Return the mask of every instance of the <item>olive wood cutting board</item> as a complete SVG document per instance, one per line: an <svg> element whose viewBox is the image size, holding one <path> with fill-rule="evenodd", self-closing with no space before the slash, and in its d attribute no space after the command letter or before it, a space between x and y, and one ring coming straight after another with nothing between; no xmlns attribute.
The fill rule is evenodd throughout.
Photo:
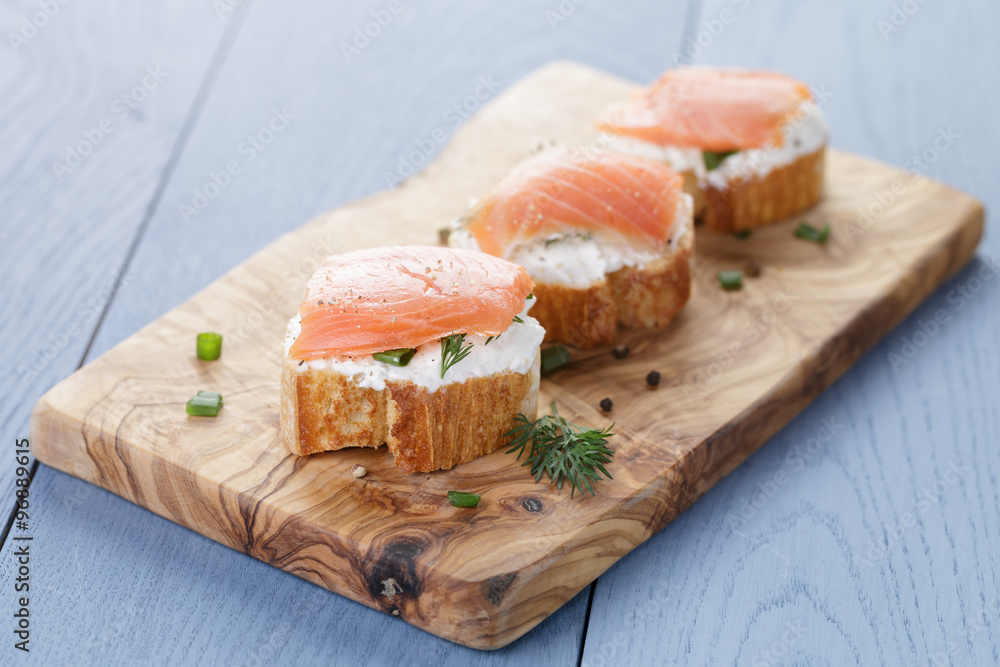
<svg viewBox="0 0 1000 667"><path fill-rule="evenodd" d="M539 144L553 140L601 147L588 122L607 104L628 95L636 85L574 63L556 62L533 73L492 101L463 127L435 163L401 186L332 211L287 234L179 306L60 383L37 403L31 425L33 448L42 462L87 480L234 549L457 643L485 649L503 646L530 630L626 554L677 516L783 426L971 257L982 233L983 209L974 198L936 182L860 157L829 150L824 198L817 207L794 219L759 230L746 240L698 229L692 300L666 330L624 333L632 354L619 361L606 348L579 355L577 362L542 381L541 412L555 399L562 414L583 425L604 426L615 421L613 480L599 482L596 496L575 496L535 480L505 449L449 471L410 475L395 469L387 449L338 451L297 459L281 444L279 425L279 367L284 330L318 261L328 254L393 242L434 244L439 230ZM201 389L220 390L226 402L217 419L186 416L185 401ZM745 278L742 291L723 292L716 281L717 270L740 268L751 259L762 267L760 278ZM200 362L194 354L194 335L209 329L226 336L220 361ZM792 237L801 220L833 226L829 243L818 245ZM446 499L448 489L481 493L482 501L476 509L453 508ZM663 374L658 388L646 386L650 369ZM610 415L597 407L604 396L615 401ZM364 479L351 476L354 463L368 468Z"/></svg>

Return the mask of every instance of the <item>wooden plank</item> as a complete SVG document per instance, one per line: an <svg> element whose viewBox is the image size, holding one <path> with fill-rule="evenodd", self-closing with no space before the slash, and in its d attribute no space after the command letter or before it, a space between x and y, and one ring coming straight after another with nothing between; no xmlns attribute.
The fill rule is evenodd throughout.
<svg viewBox="0 0 1000 667"><path fill-rule="evenodd" d="M383 0L337 8L317 3L291 14L281 2L255 2L246 30L232 57L253 63L243 69L230 66L208 104L206 121L195 128L183 160L135 258L132 281L137 285L156 286L156 299L145 289L122 290L94 342L91 360L187 298L285 232L334 207L383 190L425 168L472 113L518 79L560 54L632 77L653 77L656 61L679 41L684 9L676 6L646 7L641 3L571 4L575 10L551 29L546 8L525 0L497 5L486 18L480 8L460 11L417 7L405 2L401 11L359 54L341 55L341 41L352 46L356 27L364 27L386 5ZM235 160L241 170L202 211L185 217L181 205L190 206L212 181L210 176ZM246 138L266 128L276 108L295 116L263 151L250 151ZM260 46L280 30L281 34L309 36L292 48L282 40L280 62ZM440 52L428 48L429 39L441 44L470 45L461 58L442 60ZM317 83L304 86L287 72L307 72ZM510 49L512 42L531 45L524 49Z"/></svg>
<svg viewBox="0 0 1000 667"><path fill-rule="evenodd" d="M588 139L590 119L605 105L630 93L631 84L572 63L555 63L536 72L479 112L436 163L405 187L329 213L279 240L182 305L64 382L40 401L31 433L41 460L120 494L205 535L456 642L484 648L502 646L530 629L628 551L672 519L785 423L943 280L968 260L979 238L983 214L976 201L960 192L843 153L830 154L827 196L806 218L832 222L836 240L822 249L794 239L788 224L759 231L749 243L710 233L699 235L695 297L669 336L633 335L635 355L619 363L606 354L549 381L542 391L586 423L605 422L594 406L609 391L626 404L614 414L618 424L616 482L603 485L599 497L571 500L548 485L533 483L514 460L500 452L441 474L407 476L394 468L384 451L345 451L296 460L282 448L278 437L275 341L280 340L285 318L274 316L241 329L237 324L271 293L277 312L293 313L302 288L287 276L307 256L377 244L390 236L400 243L434 239L436 230L546 137L577 143ZM868 244L851 242L855 209L873 189L902 178L908 183L896 206L864 234ZM206 382L231 397L219 420L192 420L179 411L187 397ZM717 289L715 271L741 263L752 253L765 267L764 277L737 295ZM225 363L204 365L189 350L194 333L209 327L229 334ZM473 513L448 508L443 493L450 488L482 488L485 502ZM650 363L663 369L672 384L652 393L641 381ZM688 406L668 421L649 418L670 404ZM356 462L365 463L370 475L360 484L347 473ZM760 318L766 328L758 338L745 333L745 323ZM540 501L545 512L525 512L521 503L528 495ZM713 367L728 364L728 382L716 378ZM403 590L391 596L383 593L390 577Z"/></svg>
<svg viewBox="0 0 1000 667"><path fill-rule="evenodd" d="M35 539L31 544L31 660L44 665L204 664L213 663L254 666L273 665L378 665L377 657L391 651L399 655L401 664L434 664L479 667L514 664L577 665L581 631L587 606L586 590L538 627L531 640L517 642L497 652L482 652L441 641L391 616L375 612L184 529L103 490L42 465L31 487ZM0 587L13 592L15 567L0 568ZM9 644L0 650L10 665L20 653ZM13 598L4 597L8 611L14 614Z"/></svg>
<svg viewBox="0 0 1000 667"><path fill-rule="evenodd" d="M455 126L443 114L474 92L479 77L492 75L505 86L560 53L636 79L654 75L657 61L679 40L684 11L680 3L594 2L578 5L568 20L550 28L544 12L559 9L528 2L509 2L490 6L442 7L404 3L405 11L351 63L345 61L337 47L386 3L299 3L293 13L283 3L256 1L253 7L132 263L130 289L121 291L111 306L89 355L90 360L189 296L270 241L323 210L385 187L386 177L416 145L442 131L450 134ZM311 663L321 655L332 663L409 664L417 657L447 664L576 664L587 599L578 597L520 641L489 655L465 650L298 579L274 572L211 541L195 562L182 557L185 568L164 568L162 551L151 545L171 545L191 534L171 522L142 520L148 514L107 493L110 499L91 514L72 515L81 525L73 550L53 550L42 571L74 573L60 586L81 588L41 604L64 610L42 625L43 632L88 650L74 660L92 664L119 650L139 661L145 655L180 655L184 648L165 645L160 636L195 636L207 659L255 662L252 649L282 641L281 655L291 662ZM176 213L179 202L190 201L192 188L205 186L207 173L233 157L246 134L258 131L274 107L287 106L298 118L196 219L197 240ZM74 497L89 486L42 465L35 478L49 498ZM131 526L128 539L107 550L100 539L84 539L85 533L102 534L94 517L107 517L107 523ZM184 583L191 569L223 562L206 580L214 594ZM42 517L39 539L58 540L64 523ZM272 618L289 619L276 636L256 610L263 605ZM68 655L57 643L39 645L35 658ZM296 602L319 593L324 602L320 613ZM215 584L222 572L236 575L243 584ZM268 594L247 605L244 598L260 585ZM117 609L149 609L127 620ZM114 639L128 633L128 646ZM199 647L183 655L202 655Z"/></svg>
<svg viewBox="0 0 1000 667"><path fill-rule="evenodd" d="M167 165L224 27L207 6L121 7L114 3L100 3L82 8L57 4L58 13L48 20L34 18L41 8L32 4L15 6L5 15L4 48L0 50L0 204L0 282L4 287L4 317L0 322L0 363L6 371L0 391L0 435L5 443L26 435L30 408L45 391L78 366L112 293L132 282L119 271ZM5 522L13 500L14 459L0 456L0 514ZM24 28L23 19L44 24ZM77 39L85 31L90 39Z"/></svg>
<svg viewBox="0 0 1000 667"><path fill-rule="evenodd" d="M978 277L986 264L1000 259L1000 239L994 225L988 225L977 261L944 286L769 443L668 528L621 561L596 582L583 665L670 663L727 664L994 664L998 660L997 605L1000 508L995 481L1000 474L1000 357L995 344L1000 318L1000 281ZM890 19L891 3L841 2L720 3L706 2L699 22L716 20L726 8L736 16L696 63L779 68L834 93L823 106L832 124L833 144L902 165L927 151L925 173L976 194L994 211L1000 204L994 182L1000 166L996 151L982 148L1000 144L995 118L998 91L964 75L1000 58L989 28L999 20L995 3L965 2L961 11L927 2L884 40L877 21ZM943 152L933 148L940 131L950 129L961 137ZM942 309L949 320L926 341L921 331ZM889 355L912 353L905 341L924 343L913 357L895 366ZM827 442L816 442L830 419L840 426Z"/></svg>

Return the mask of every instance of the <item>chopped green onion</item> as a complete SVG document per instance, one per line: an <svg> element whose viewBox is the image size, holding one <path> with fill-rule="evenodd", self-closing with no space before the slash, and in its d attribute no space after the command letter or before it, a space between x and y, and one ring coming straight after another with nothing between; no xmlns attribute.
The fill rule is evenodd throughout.
<svg viewBox="0 0 1000 667"><path fill-rule="evenodd" d="M720 271L717 275L721 287L726 290L738 290L742 288L742 275L741 271Z"/></svg>
<svg viewBox="0 0 1000 667"><path fill-rule="evenodd" d="M745 230L740 230L735 232L734 235L737 238L742 240L751 237L752 234L752 230L747 229Z"/></svg>
<svg viewBox="0 0 1000 667"><path fill-rule="evenodd" d="M416 348L399 348L373 354L374 359L391 365L403 367L407 365L416 352Z"/></svg>
<svg viewBox="0 0 1000 667"><path fill-rule="evenodd" d="M526 300L530 300L534 298L534 297L533 293L529 293L529 295L527 295Z"/></svg>
<svg viewBox="0 0 1000 667"><path fill-rule="evenodd" d="M481 499L481 495L458 491L448 491L447 494L450 504L455 507L468 508L472 508L477 506Z"/></svg>
<svg viewBox="0 0 1000 667"><path fill-rule="evenodd" d="M571 361L571 356L567 348L561 345L557 344L541 351L541 364L540 373L547 374L564 365Z"/></svg>
<svg viewBox="0 0 1000 667"><path fill-rule="evenodd" d="M830 235L831 229L829 224L824 224L823 229L817 229L807 223L803 222L796 228L794 233L795 237L821 244L825 243L828 239Z"/></svg>
<svg viewBox="0 0 1000 667"><path fill-rule="evenodd" d="M703 151L703 157L706 168L709 172L720 166L723 161L724 160L738 151Z"/></svg>
<svg viewBox="0 0 1000 667"><path fill-rule="evenodd" d="M216 401L221 409L223 405L223 399L222 395L218 392L209 391L201 390L195 395L207 400Z"/></svg>
<svg viewBox="0 0 1000 667"><path fill-rule="evenodd" d="M197 355L199 359L206 360L215 360L219 358L221 354L222 340L222 335L214 332L205 332L197 334L196 345Z"/></svg>
<svg viewBox="0 0 1000 667"><path fill-rule="evenodd" d="M518 316L514 316L513 321L515 323L523 323L523 319Z"/></svg>
<svg viewBox="0 0 1000 667"><path fill-rule="evenodd" d="M200 391L186 403L186 411L188 415L197 416L208 416L215 417L223 406L223 398L218 392Z"/></svg>

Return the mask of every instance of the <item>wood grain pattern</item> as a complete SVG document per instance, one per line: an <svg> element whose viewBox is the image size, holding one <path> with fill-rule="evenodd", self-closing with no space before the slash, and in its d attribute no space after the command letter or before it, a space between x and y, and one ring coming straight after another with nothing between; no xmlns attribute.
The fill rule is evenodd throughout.
<svg viewBox="0 0 1000 667"><path fill-rule="evenodd" d="M120 270L172 156L177 141L225 26L203 7L183 6L123 9L114 3L94 3L85 13L63 8L25 43L10 44L9 30L19 35L21 19L39 12L38 5L26 3L10 7L4 17L4 46L0 51L0 184L0 285L3 291L4 317L0 318L0 359L5 381L0 387L0 435L5 443L26 434L31 407L42 394L79 365L112 294L131 281ZM13 503L14 461L0 456L0 513L6 519ZM91 39L77 41L75 37L86 30ZM149 77L146 67L154 68L160 80Z"/></svg>
<svg viewBox="0 0 1000 667"><path fill-rule="evenodd" d="M555 31L546 23L544 8L528 0L481 6L407 4L405 14L358 58L346 63L337 44L384 5L384 0L349 4L306 2L290 12L283 2L256 0L236 8L247 16L231 55L226 60L131 263L131 286L112 301L87 357L90 361L184 300L280 235L320 212L385 187L384 173L393 171L417 141L454 128L441 115L475 90L479 77L491 77L505 87L554 57L574 57L641 81L657 74L664 53L679 39L684 9L681 5L591 0ZM41 515L36 539L54 545L38 568L63 595L40 599L48 611L38 625L40 642L31 655L37 661L113 664L155 656L166 664L195 660L258 664L266 655L297 664L408 664L430 660L447 665L544 664L577 665L588 601L586 591L518 642L488 654L464 648L269 567L154 516L111 494L96 494L67 521L63 500L83 497L91 485L42 465L36 474ZM297 115L293 126L258 156L190 226L182 223L176 207L207 181L207 170L235 157L238 144L283 105ZM108 544L104 533L120 523L128 537ZM161 637L191 640L179 645ZM299 603L320 598L318 607ZM205 549L188 552L191 541Z"/></svg>
<svg viewBox="0 0 1000 667"><path fill-rule="evenodd" d="M1000 302L996 281L986 283L959 312L951 302L983 266L974 263L936 293L770 442L686 512L597 580L592 614L583 593L523 638L494 653L465 649L262 564L43 464L34 478L38 589L37 643L25 662L41 664L212 663L262 664L269 659L291 664L577 665L583 619L589 616L583 664L995 664L998 610L987 605L997 588L1000 512L995 481L1000 475L1000 360L995 342ZM112 302L88 357L92 359L192 294L274 237L325 208L381 187L383 169L394 169L400 153L440 124L440 114L481 74L492 74L506 85L548 58L569 56L644 82L672 63L673 31L682 21L680 4L589 1L552 32L539 6L521 2L469 7L419 5L346 69L335 41L383 2L355 3L350 10L325 3L300 3L292 13L279 3L255 0L237 47L225 67L131 265L129 286ZM925 4L901 31L883 40L875 24L891 10L887 3L810 1L739 2L692 2L691 29L725 9L748 9L707 51L708 62L781 68L836 93L826 104L837 147L902 165L948 126L962 136L926 173L979 196L991 211L1000 205L995 183L999 169L996 72L982 66L1000 57L993 31L999 7L983 0ZM177 221L176 204L237 146L236 136L259 127L258 113L289 102L297 113L319 108L327 126L298 117L295 137L285 135L201 215L197 244ZM57 73L66 58L90 63L73 92L121 66L122 19L73 2L73 35L65 57L27 70L0 70L32 90L65 79ZM856 563L952 460L975 469L902 535L871 568ZM787 466L829 417L847 425L736 534L724 521ZM0 267L34 267L87 240L73 234L75 216L48 230L45 253L24 242ZM942 307L954 317L910 363L894 371L886 358ZM39 122L66 136L81 129L65 112L50 117L43 107L36 116L27 110L3 126L7 137L39 137ZM42 387L23 396L9 377L3 410L22 400L7 428L26 437L26 414ZM53 281L67 273L84 282L98 264L47 263ZM985 260L1000 253L995 225L988 225L979 254ZM29 330L47 314L18 307L17 330ZM780 643L791 622L806 630L789 650ZM41 213L20 226L0 231L24 234L43 225ZM1 568L0 585L13 606L10 568ZM23 199L14 191L3 203L8 213L24 209ZM125 31L156 41L132 16ZM125 163L144 160L143 142L136 142ZM174 48L191 48L180 32L171 39Z"/></svg>
<svg viewBox="0 0 1000 667"><path fill-rule="evenodd" d="M334 452L302 460L291 457L279 444L276 404L277 360L270 341L280 340L284 318L265 320L249 332L229 331L256 302L279 286L285 294L284 312L294 311L297 286L282 283L286 270L317 250L346 249L335 232L351 228L360 230L352 241L362 246L394 229L402 242L431 232L460 209L468 195L485 187L544 136L581 140L587 120L604 104L628 92L629 84L565 62L548 67L517 85L470 122L437 163L402 189L340 209L285 237L59 386L39 402L32 433L41 460L98 484L227 545L454 640L480 647L498 647L523 634L634 546L671 520L803 407L885 331L971 256L981 229L981 210L972 198L930 181L910 182L905 201L866 233L894 241L891 263L873 244L850 246L846 234L828 248L804 247L780 224L742 245L727 237L701 234L695 298L668 335L634 339L635 354L625 362L599 357L550 381L545 391L585 423L601 422L594 406L603 392L630 399L616 414L619 433L613 483L605 484L597 498L572 499L529 480L511 458L499 453L419 481L394 469L383 451ZM845 232L869 189L901 177L899 173L868 161L834 153L827 199L814 214ZM713 286L715 268L741 261L741 248L765 265L765 277L739 294L722 293ZM710 368L747 320L770 310L781 316L715 379ZM192 420L179 411L184 401L201 384L222 390L228 401L218 420ZM225 363L207 364L191 360L190 342L195 331L213 327L228 334ZM450 488L483 490L484 503L472 513L449 508L442 498ZM641 386L642 369L652 363L662 368L672 384L652 393ZM649 413L683 401L688 408L665 421L648 419ZM358 484L347 471L357 461L368 467L370 479ZM914 206L928 214L918 229L907 214ZM486 557L504 543L500 559ZM487 149L496 160L476 160ZM901 224L910 232L899 241Z"/></svg>
<svg viewBox="0 0 1000 667"><path fill-rule="evenodd" d="M87 357L93 359L192 295L281 234L322 211L385 187L385 176L414 145L440 129L452 133L441 114L472 92L479 76L491 76L505 87L555 57L572 57L640 81L654 76L681 35L683 4L590 0L554 31L547 23L543 6L529 0L469 6L404 3L406 11L361 57L346 63L338 43L385 5L384 0L351 3L303 2L290 12L285 2L256 0L240 3L235 12L248 15L230 57L226 60L132 261L130 289L122 290L110 305ZM587 607L586 591L520 640L500 650L486 653L455 645L215 543L73 477L41 465L33 483L38 485L37 539L53 547L40 552L38 571L45 573L33 660L41 664L225 662L254 665L269 659L296 664L379 665L425 663L444 665L577 664ZM298 115L292 128L263 153L198 217L197 233L178 219L177 205L205 183L207 170L232 158L239 142L284 104ZM114 41L95 40L109 52ZM73 10L89 15L89 3Z"/></svg>
<svg viewBox="0 0 1000 667"><path fill-rule="evenodd" d="M565 667L577 665L587 602L586 591L569 602L526 637L498 651L483 652L443 641L389 615L380 613L290 575L161 518L106 491L43 465L33 481L34 551L32 555L32 651L26 656L9 645L1 649L9 664L66 665L180 665L221 663L253 667L272 665L383 665L382 652L398 652L401 664L482 667L537 663ZM0 567L0 587L13 592L16 570ZM9 560L17 542L7 542L5 558ZM15 600L5 597L4 605L13 611Z"/></svg>
<svg viewBox="0 0 1000 667"><path fill-rule="evenodd" d="M989 665L998 661L1000 605L1000 501L997 496L1000 458L1000 350L996 344L1000 313L1000 280L977 283L979 271L1000 253L1000 233L989 220L975 261L937 291L774 438L662 532L623 559L597 581L582 663L590 667L625 664L770 665ZM997 72L981 72L976 63L1000 59L1000 44L988 37L1000 18L998 4L963 0L947 6L928 2L899 29L883 37L877 22L888 18L894 3L797 1L739 3L707 0L691 23L699 29L728 9L736 16L695 63L775 68L792 73L827 93L824 105L835 146L913 169L967 191L984 201L989 218L1000 204L995 176L1000 172L1000 129L994 119L998 101ZM889 356L914 339L924 344L907 363L894 366ZM923 339L922 326L943 310L949 319L930 340ZM953 141L942 153L933 147L935 140L950 133ZM956 484L951 464L968 469ZM831 436L823 427L832 420L839 429ZM934 502L919 499L930 490Z"/></svg>

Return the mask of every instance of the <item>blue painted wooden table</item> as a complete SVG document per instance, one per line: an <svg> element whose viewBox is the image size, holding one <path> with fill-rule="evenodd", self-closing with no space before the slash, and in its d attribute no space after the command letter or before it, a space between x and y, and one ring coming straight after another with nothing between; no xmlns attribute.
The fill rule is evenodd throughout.
<svg viewBox="0 0 1000 667"><path fill-rule="evenodd" d="M655 3L567 0L450 5L394 0L357 3L284 3L272 0L159 3L9 1L0 6L5 45L0 48L0 353L5 371L0 384L0 498L9 512L19 474L14 452L34 401L53 384L177 304L272 240L324 210L385 188L433 156L467 111L550 59L571 58L641 82L678 63L742 65L785 70L826 92L834 146L898 164L974 193L993 211L1000 205L1000 74L1000 6L993 2L725 0ZM978 257L769 443L667 528L628 556L535 630L499 652L484 653L453 645L207 540L95 487L44 466L31 466L29 528L4 532L0 662L50 664L807 664L996 664L1000 659L1000 353L1000 239L989 221ZM30 654L15 649L19 548L30 541ZM242 167L232 178L220 174L232 159Z"/></svg>

